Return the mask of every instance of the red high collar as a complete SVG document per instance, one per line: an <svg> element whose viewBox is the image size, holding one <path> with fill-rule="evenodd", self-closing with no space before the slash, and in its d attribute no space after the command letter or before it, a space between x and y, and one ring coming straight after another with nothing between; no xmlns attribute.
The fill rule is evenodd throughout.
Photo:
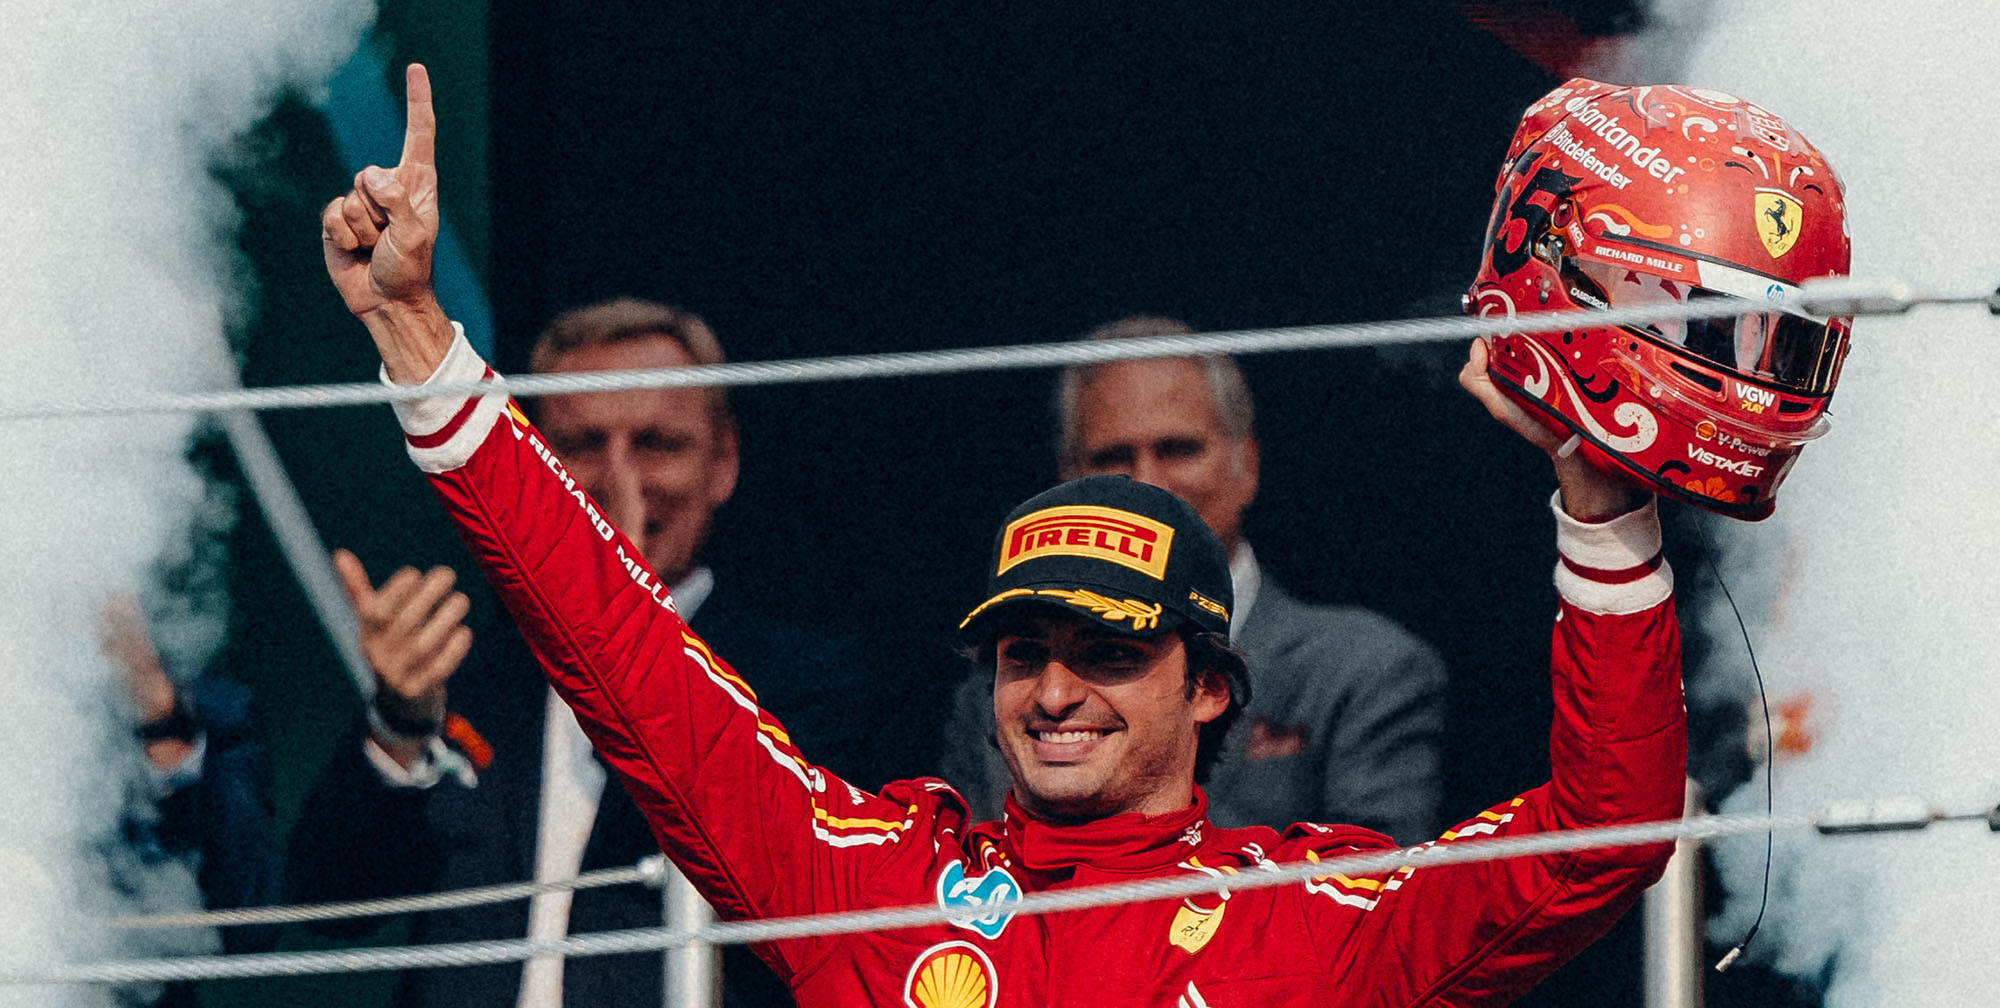
<svg viewBox="0 0 2000 1008"><path fill-rule="evenodd" d="M1079 824L1057 824L1034 818L1016 803L1011 793L1006 797L1004 822L987 826L998 830L996 842L1014 866L1036 878L1035 889L1069 880L1079 867L1099 872L1151 875L1169 869L1202 850L1214 827L1207 820L1207 798L1198 786L1192 803L1183 809L1158 815L1124 814Z"/></svg>

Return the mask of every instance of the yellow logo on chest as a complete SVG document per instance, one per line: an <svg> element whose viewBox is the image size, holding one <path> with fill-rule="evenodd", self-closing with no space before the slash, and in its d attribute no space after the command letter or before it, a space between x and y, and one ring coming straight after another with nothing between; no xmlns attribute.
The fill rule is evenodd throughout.
<svg viewBox="0 0 2000 1008"><path fill-rule="evenodd" d="M1185 902L1178 908L1170 928L1169 940L1171 945L1179 947L1191 954L1199 952L1216 934L1228 905L1224 902L1211 910L1202 910Z"/></svg>

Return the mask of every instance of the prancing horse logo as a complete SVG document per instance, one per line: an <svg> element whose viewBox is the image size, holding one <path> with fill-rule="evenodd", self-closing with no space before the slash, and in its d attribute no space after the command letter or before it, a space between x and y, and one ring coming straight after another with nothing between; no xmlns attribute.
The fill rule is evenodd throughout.
<svg viewBox="0 0 2000 1008"><path fill-rule="evenodd" d="M1756 196L1757 227L1760 238L1769 255L1774 259L1780 258L1796 244L1802 212L1801 204L1788 195L1771 190L1759 189Z"/></svg>

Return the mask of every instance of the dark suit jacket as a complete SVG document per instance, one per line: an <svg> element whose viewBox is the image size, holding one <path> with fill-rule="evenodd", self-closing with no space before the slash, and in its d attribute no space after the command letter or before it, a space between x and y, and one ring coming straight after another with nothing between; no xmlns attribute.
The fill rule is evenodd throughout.
<svg viewBox="0 0 2000 1008"><path fill-rule="evenodd" d="M339 745L310 796L291 837L289 867L294 899L307 902L399 895L522 881L533 877L540 797L546 681L517 632L486 632L449 685L450 705L493 747L492 761L471 789L449 778L428 789L388 788L362 753L363 724ZM858 645L744 611L717 589L696 611L693 628L758 691L759 699L817 761L864 786L873 786L866 755L867 723L853 713L869 687ZM565 1004L599 1008L656 1008L661 1002L660 956L644 954L566 960ZM402 1008L488 1008L515 1004L520 984L520 964L416 971L404 976L396 1002ZM616 776L608 779L582 869L628 866L660 849ZM414 921L414 942L433 943L522 937L527 926L526 900L422 915ZM572 933L661 925L659 893L633 885L577 892L569 921ZM725 948L725 1004L743 1007L790 1003L782 985L751 953L739 946ZM327 928L352 935L372 931L377 921L361 921Z"/></svg>
<svg viewBox="0 0 2000 1008"><path fill-rule="evenodd" d="M189 691L194 718L207 743L199 778L160 799L153 814L127 814L124 837L141 859L166 858L185 862L196 876L205 909L215 910L274 905L282 902L281 859L273 821L270 759L245 686L213 672L196 678ZM229 953L263 952L275 946L279 932L274 924L221 928L222 949ZM180 1008L200 1004L192 983L168 984L156 1004L162 1008Z"/></svg>
<svg viewBox="0 0 2000 1008"><path fill-rule="evenodd" d="M1254 695L1226 741L1208 782L1211 819L1219 825L1271 824L1277 829L1296 821L1349 823L1388 834L1406 845L1435 839L1440 829L1441 747L1447 674L1439 652L1394 622L1364 607L1305 604L1265 576L1235 641L1250 667Z"/></svg>

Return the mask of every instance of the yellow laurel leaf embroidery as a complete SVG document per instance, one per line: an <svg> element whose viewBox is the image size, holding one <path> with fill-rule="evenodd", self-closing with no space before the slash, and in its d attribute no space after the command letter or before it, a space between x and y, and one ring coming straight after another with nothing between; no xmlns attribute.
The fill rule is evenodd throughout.
<svg viewBox="0 0 2000 1008"><path fill-rule="evenodd" d="M1133 631L1143 631L1157 626L1163 609L1160 604L1148 604L1135 600L1117 600L1086 590L1042 589L1037 593L1061 598L1073 605L1087 609L1113 622L1130 619Z"/></svg>
<svg viewBox="0 0 2000 1008"><path fill-rule="evenodd" d="M983 602L964 618L959 627L964 628L987 609L1003 601L1021 596L1034 594L1033 590L1025 588L1017 588L1004 591Z"/></svg>

